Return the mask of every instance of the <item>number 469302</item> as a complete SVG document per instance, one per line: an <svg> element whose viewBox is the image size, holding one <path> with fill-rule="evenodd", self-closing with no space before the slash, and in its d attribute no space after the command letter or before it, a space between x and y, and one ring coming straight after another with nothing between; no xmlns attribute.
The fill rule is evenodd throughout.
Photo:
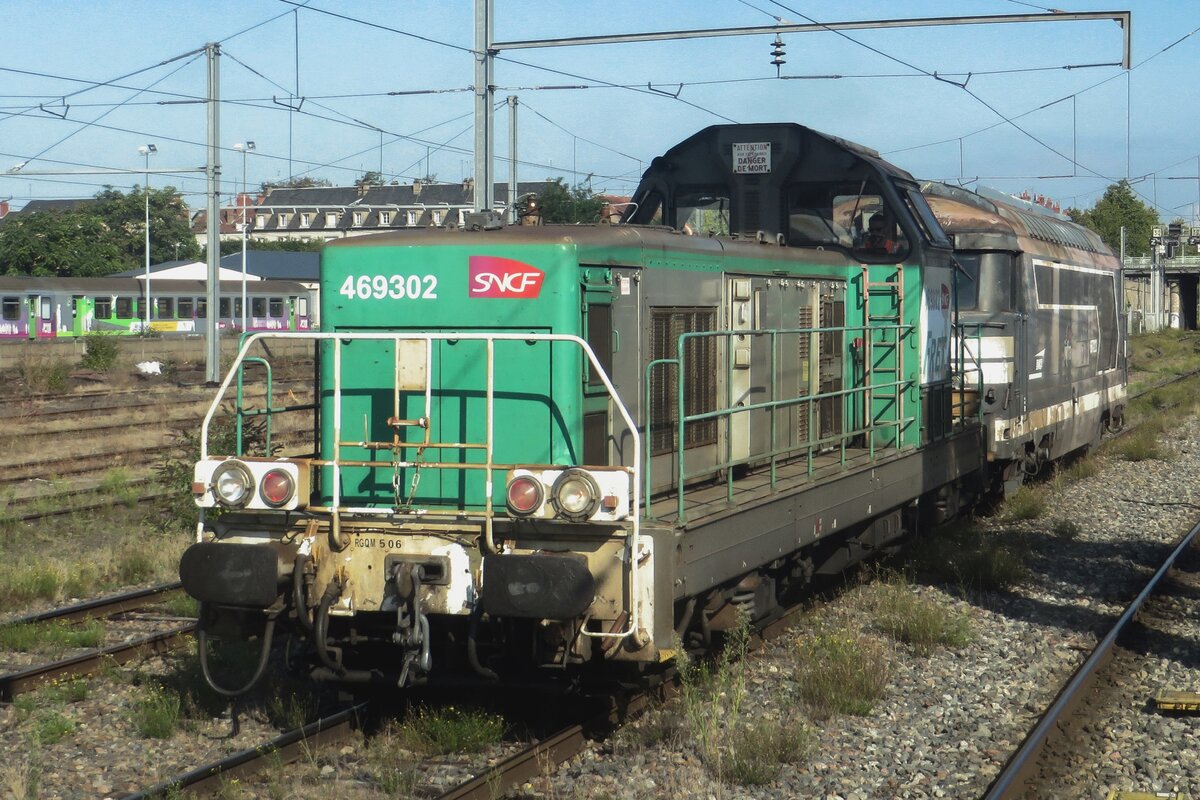
<svg viewBox="0 0 1200 800"><path fill-rule="evenodd" d="M338 293L350 299L383 299L387 297L394 299L437 299L437 277L432 275L390 275L358 276L350 275L345 279Z"/></svg>

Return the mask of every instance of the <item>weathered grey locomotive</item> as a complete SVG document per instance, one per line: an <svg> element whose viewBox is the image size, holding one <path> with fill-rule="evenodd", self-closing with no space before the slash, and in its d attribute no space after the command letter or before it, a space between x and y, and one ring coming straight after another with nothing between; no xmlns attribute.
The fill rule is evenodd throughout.
<svg viewBox="0 0 1200 800"><path fill-rule="evenodd" d="M318 349L312 451L298 455L209 453L209 427L222 396L207 417L192 491L203 513L197 540L180 563L184 586L203 605L202 632L261 631L265 651L277 624L296 630L311 644L316 678L412 684L456 676L508 680L524 671L669 660L679 641L773 611L785 589L846 565L899 536L921 509L954 507L1007 471L1091 442L1101 423L1120 418L1123 341L1107 303L1073 297L1116 281L1109 256L1075 226L1058 220L1049 230L1070 232L1092 248L1063 246L1046 257L1034 220L994 207L975 228L940 212L958 239L958 254L916 180L869 149L791 123L707 128L652 161L622 225L506 227L481 214L461 230L404 231L336 242L322 252L321 333L307 333ZM220 392L227 392L250 354L273 333L248 338ZM956 319L955 299L961 292L979 319ZM964 209L988 207L965 194L956 200Z"/></svg>
<svg viewBox="0 0 1200 800"><path fill-rule="evenodd" d="M956 258L969 279L959 283L957 298L960 324L971 334L962 340L968 362L960 380L966 388L977 385L987 440L987 457L997 480L1010 491L1025 478L1065 455L1098 444L1104 431L1121 427L1126 393L1125 330L1118 301L1121 295L1119 262L1095 233L1036 205L1005 196L985 196L934 182L922 187L941 225L954 238Z"/></svg>

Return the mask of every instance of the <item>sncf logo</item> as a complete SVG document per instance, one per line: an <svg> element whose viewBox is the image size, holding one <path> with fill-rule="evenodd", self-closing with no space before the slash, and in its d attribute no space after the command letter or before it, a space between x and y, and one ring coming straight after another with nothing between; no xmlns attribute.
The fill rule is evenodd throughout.
<svg viewBox="0 0 1200 800"><path fill-rule="evenodd" d="M469 297L528 299L537 298L540 294L544 272L531 265L511 259L489 256L469 256Z"/></svg>

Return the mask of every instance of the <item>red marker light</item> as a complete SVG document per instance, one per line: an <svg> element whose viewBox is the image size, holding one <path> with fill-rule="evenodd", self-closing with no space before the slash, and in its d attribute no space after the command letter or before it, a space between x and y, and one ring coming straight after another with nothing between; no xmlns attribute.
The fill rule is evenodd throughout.
<svg viewBox="0 0 1200 800"><path fill-rule="evenodd" d="M277 507L285 505L293 496L295 489L293 478L285 471L280 469L273 469L264 474L260 486L260 495L262 499L268 506Z"/></svg>
<svg viewBox="0 0 1200 800"><path fill-rule="evenodd" d="M544 498L542 483L531 476L521 475L510 481L507 488L507 508L516 516L527 516L537 511L542 505Z"/></svg>

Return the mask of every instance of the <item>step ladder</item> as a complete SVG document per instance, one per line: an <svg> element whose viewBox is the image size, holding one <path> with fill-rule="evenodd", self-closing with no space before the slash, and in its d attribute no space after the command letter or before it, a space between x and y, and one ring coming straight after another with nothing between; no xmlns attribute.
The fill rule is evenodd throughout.
<svg viewBox="0 0 1200 800"><path fill-rule="evenodd" d="M866 388L864 405L868 440L872 453L877 442L886 446L899 447L904 420L905 365L904 347L908 333L901 328L905 323L903 270L901 265L864 265L861 280L864 325L863 348L863 384ZM881 270L886 268L895 270L885 281L872 280L872 269Z"/></svg>

